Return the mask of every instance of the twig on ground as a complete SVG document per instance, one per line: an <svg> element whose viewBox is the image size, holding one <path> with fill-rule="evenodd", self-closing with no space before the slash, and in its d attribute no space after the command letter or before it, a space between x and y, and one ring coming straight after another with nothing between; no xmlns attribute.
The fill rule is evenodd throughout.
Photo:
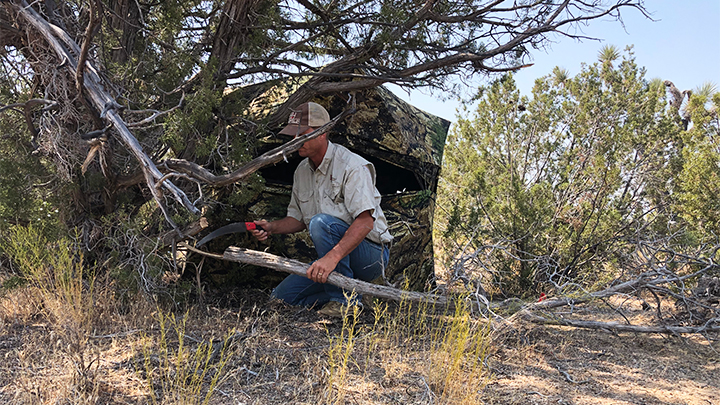
<svg viewBox="0 0 720 405"><path fill-rule="evenodd" d="M136 333L142 331L139 329L133 329L133 330L111 334L105 335L96 335L90 336L90 338L95 339L103 339L119 337L125 337Z"/></svg>
<svg viewBox="0 0 720 405"><path fill-rule="evenodd" d="M564 376L567 381L573 384L584 384L590 382L590 380L577 381L572 378L567 371L563 370L560 366L556 365L555 367L559 372L560 374Z"/></svg>

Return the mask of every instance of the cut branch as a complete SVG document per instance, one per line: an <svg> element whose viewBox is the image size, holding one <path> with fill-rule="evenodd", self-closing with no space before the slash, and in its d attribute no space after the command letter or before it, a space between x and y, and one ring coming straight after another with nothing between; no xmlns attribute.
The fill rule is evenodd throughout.
<svg viewBox="0 0 720 405"><path fill-rule="evenodd" d="M209 225L207 219L204 217L199 218L201 219L192 222L184 227L181 231L182 235L186 237L190 237L198 234ZM169 246L177 240L177 234L173 229L159 236L158 238L161 242L161 246Z"/></svg>
<svg viewBox="0 0 720 405"><path fill-rule="evenodd" d="M352 292L397 301L409 301L429 304L441 308L451 307L452 303L445 296L409 291L400 290L392 287L378 285L346 277L336 272L332 272L328 278L328 283ZM223 254L222 259L237 262L259 266L291 274L307 277L308 264L295 260L285 258L267 253L230 246ZM182 245L194 252L217 258L219 255L209 254L194 248L186 244Z"/></svg>

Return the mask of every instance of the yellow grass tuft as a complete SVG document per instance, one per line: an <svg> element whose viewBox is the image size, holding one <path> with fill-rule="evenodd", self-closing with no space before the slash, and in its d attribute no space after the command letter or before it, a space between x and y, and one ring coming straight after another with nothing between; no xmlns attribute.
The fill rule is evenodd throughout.
<svg viewBox="0 0 720 405"><path fill-rule="evenodd" d="M374 320L372 324L358 325L357 314L350 314L344 318L341 330L338 334L329 337L328 360L328 379L323 399L326 403L335 404L344 403L348 393L367 396L377 389L377 372L381 372L385 380L412 380L419 391L413 395L417 398L422 398L429 403L444 404L470 404L481 403L480 393L488 381L489 375L482 361L487 357L489 323L473 319L468 306L459 304L453 313L437 314L432 305L403 302L397 307L376 302L372 307Z"/></svg>

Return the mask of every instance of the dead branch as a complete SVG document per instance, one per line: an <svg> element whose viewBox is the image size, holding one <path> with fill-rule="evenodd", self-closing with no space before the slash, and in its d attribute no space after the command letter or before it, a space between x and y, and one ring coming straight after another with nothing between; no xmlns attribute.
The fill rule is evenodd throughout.
<svg viewBox="0 0 720 405"><path fill-rule="evenodd" d="M636 278L600 291L589 293L585 295L576 297L564 297L553 299L549 299L526 306L525 309L530 311L551 309L566 306L570 306L608 297L616 294L636 291L648 285L655 284L665 280L661 278L648 279L653 274L645 273Z"/></svg>
<svg viewBox="0 0 720 405"><path fill-rule="evenodd" d="M251 161L240 168L231 173L219 176L215 175L208 170L195 163L184 160L174 159L170 159L164 162L162 165L168 169L187 174L210 185L219 187L238 182L242 180L263 167L283 161L287 161L287 156L296 151L308 140L313 139L325 133L339 122L348 116L356 112L355 107L350 107L335 117L329 122L310 133L296 138L279 147L267 152Z"/></svg>
<svg viewBox="0 0 720 405"><path fill-rule="evenodd" d="M47 111L56 107L58 103L55 101L44 99L31 99L23 103L16 103L0 107L0 114L6 110L12 109L23 113L28 129L32 135L31 144L33 148L37 148L37 143L36 141L39 133L32 120L32 110L35 106L43 104L47 105L40 111ZM21 106L23 110L18 110Z"/></svg>
<svg viewBox="0 0 720 405"><path fill-rule="evenodd" d="M401 290L391 287L378 285L346 277L336 272L332 272L328 278L329 283L345 290L396 301L408 301L425 303L442 307L449 307L452 303L444 296ZM222 257L226 260L239 262L268 268L305 277L309 265L296 260L285 258L267 253L235 247L228 247Z"/></svg>
<svg viewBox="0 0 720 405"><path fill-rule="evenodd" d="M6 110L11 109L17 109L22 107L22 112L27 111L39 105L44 104L47 106L42 109L42 111L46 111L51 109L58 105L56 101L44 99L31 99L23 103L16 103L3 106L0 106L0 114Z"/></svg>
<svg viewBox="0 0 720 405"><path fill-rule="evenodd" d="M565 370L563 368L561 365L555 365L555 367L558 371L566 380L567 381L573 384L584 384L590 382L590 380L586 380L578 381L571 377L569 373Z"/></svg>
<svg viewBox="0 0 720 405"><path fill-rule="evenodd" d="M720 318L715 318L711 319L701 326L697 327L679 326L661 325L653 326L624 324L616 322L604 322L575 320L571 320L554 317L544 317L533 313L529 311L524 310L518 313L519 317L527 321L538 324L568 326L589 329L609 330L621 332L648 333L679 334L694 334L713 331L720 331Z"/></svg>
<svg viewBox="0 0 720 405"><path fill-rule="evenodd" d="M168 223L177 228L165 208L161 194L155 188L156 181L164 175L159 171L153 162L144 152L140 144L116 111L117 104L112 96L104 89L103 82L97 70L89 60L86 65L83 85L97 110L102 111L101 117L107 118L114 126L124 143L140 163L147 183L155 200L163 212ZM69 68L76 72L79 65L75 55L80 55L82 52L79 47L65 31L49 23L27 4L26 0L21 0L17 12L43 36L61 60L66 60ZM165 180L162 187L171 193L177 201L194 214L199 215L200 211L193 205L185 194L171 182Z"/></svg>
<svg viewBox="0 0 720 405"><path fill-rule="evenodd" d="M451 308L453 304L447 297L439 295L400 290L393 287L378 285L346 277L336 272L332 272L328 278L328 283L349 291L354 291L361 294L397 301L408 301L428 304L440 308ZM222 256L197 249L183 242L180 245L198 254L219 259L254 265L301 276L307 277L308 264L295 260L282 257L267 253L232 246L227 248Z"/></svg>
<svg viewBox="0 0 720 405"><path fill-rule="evenodd" d="M180 100L177 105L165 111L149 110L127 111L129 113L133 113L138 114L151 112L152 115L140 121L127 124L128 127L132 128L152 123L157 119L174 111L181 107L185 97L185 93L183 93Z"/></svg>
<svg viewBox="0 0 720 405"><path fill-rule="evenodd" d="M102 3L90 1L90 12L89 21L85 31L84 38L77 64L75 73L76 81L76 86L78 94L82 94L84 82L84 76L85 66L91 42L102 18L98 18L98 7L102 7Z"/></svg>

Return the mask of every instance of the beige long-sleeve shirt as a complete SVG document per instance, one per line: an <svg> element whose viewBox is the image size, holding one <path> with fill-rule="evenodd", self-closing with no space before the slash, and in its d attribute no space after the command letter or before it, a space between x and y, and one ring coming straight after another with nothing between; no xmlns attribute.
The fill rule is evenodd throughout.
<svg viewBox="0 0 720 405"><path fill-rule="evenodd" d="M337 217L349 225L362 212L370 210L374 220L373 230L365 237L376 243L390 243L393 238L389 232L386 218L380 207L381 196L375 185L375 169L371 163L344 147L330 142L322 162L316 169L312 169L309 159L302 160L295 172L291 199L288 209L287 215L307 224L314 215L322 213Z"/></svg>

